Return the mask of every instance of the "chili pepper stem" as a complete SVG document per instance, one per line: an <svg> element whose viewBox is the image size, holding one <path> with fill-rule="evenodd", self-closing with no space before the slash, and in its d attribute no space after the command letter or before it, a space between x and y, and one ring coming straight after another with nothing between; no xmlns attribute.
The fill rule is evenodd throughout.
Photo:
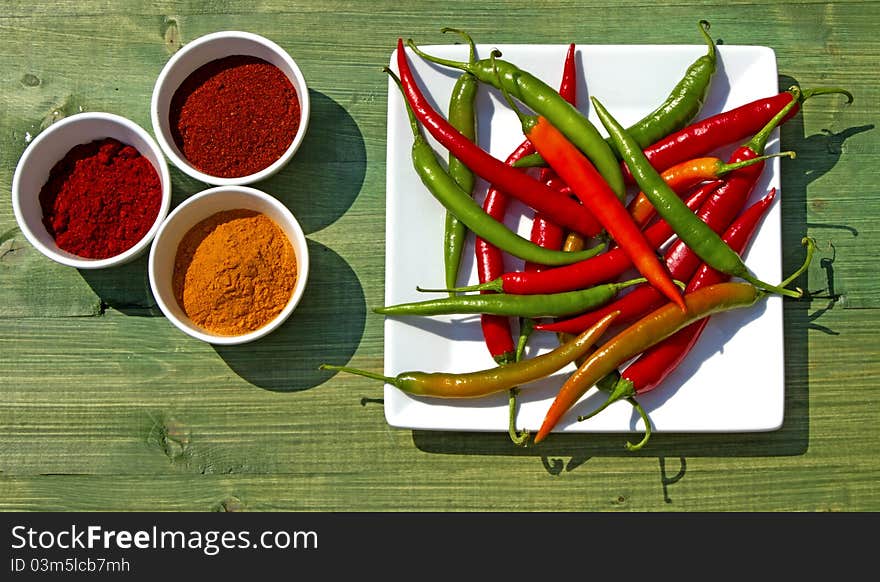
<svg viewBox="0 0 880 582"><path fill-rule="evenodd" d="M528 441L529 434L529 430L517 431L516 426L516 401L520 389L515 387L509 390L509 424L508 431L511 441L518 446L525 446ZM520 332L514 356L514 361L521 361L528 338L532 331L533 321L529 318L521 318L520 323Z"/></svg>
<svg viewBox="0 0 880 582"><path fill-rule="evenodd" d="M364 370L344 366L340 366L328 364L319 364L319 370L325 370L340 371L362 376L373 379L382 381L389 384L394 384L395 379L384 375Z"/></svg>
<svg viewBox="0 0 880 582"><path fill-rule="evenodd" d="M536 124L536 117L527 115L520 110L504 87L500 80L500 76L497 69L496 58L501 56L501 50L495 49L490 53L490 58L495 74L499 79L498 85L501 89L502 96L516 115L522 126L523 131L527 136L529 133L529 129Z"/></svg>
<svg viewBox="0 0 880 582"><path fill-rule="evenodd" d="M455 28L449 27L445 27L441 29L442 34L443 33L453 32L463 37L469 46L469 64L473 64L476 60L476 49L475 44L471 36L464 31Z"/></svg>
<svg viewBox="0 0 880 582"><path fill-rule="evenodd" d="M716 47L714 42L708 32L710 28L710 24L706 19L701 19L698 23L698 25L707 45L707 53L709 57L714 59L716 54Z"/></svg>
<svg viewBox="0 0 880 582"><path fill-rule="evenodd" d="M431 55L421 50L414 41L413 39L407 39L406 46L415 52L419 56L430 62L449 67L459 69L463 71L469 71L469 63L462 62Z"/></svg>
<svg viewBox="0 0 880 582"><path fill-rule="evenodd" d="M524 354L525 348L533 331L534 325L533 319L529 318L520 318L520 331L517 343L515 357L517 361L521 360Z"/></svg>
<svg viewBox="0 0 880 582"><path fill-rule="evenodd" d="M582 415L577 418L579 423L595 416L613 403L622 399L626 399L639 414L643 421L645 426L645 432L643 438L638 443L634 444L627 442L625 447L631 451L636 451L642 448L648 441L651 435L651 424L650 419L644 409L634 397L635 393L633 384L630 380L620 377L605 402L596 409L586 415Z"/></svg>
<svg viewBox="0 0 880 582"><path fill-rule="evenodd" d="M524 430L521 432L517 431L516 426L516 399L519 392L519 388L511 388L509 391L509 420L508 433L511 440L516 446L523 446L527 444L529 436L529 430Z"/></svg>
<svg viewBox="0 0 880 582"><path fill-rule="evenodd" d="M781 295L797 299L801 298L803 295L803 290L793 290L785 288L780 285L772 285L762 281L749 272L737 275L744 280L767 292Z"/></svg>
<svg viewBox="0 0 880 582"><path fill-rule="evenodd" d="M789 285L807 270L812 260L815 248L815 241L809 237L802 238L802 244L807 247L806 256L804 261L798 269L777 286L767 284L759 280L750 273L746 273L738 274L738 276L767 292L775 293L794 298L802 298L804 294L803 290L799 288L793 290L785 288Z"/></svg>
<svg viewBox="0 0 880 582"><path fill-rule="evenodd" d="M582 415L577 418L579 423L593 417L605 409L611 404L622 399L626 399L639 414L642 419L645 426L645 430L643 438L638 443L634 444L627 442L625 446L630 451L636 451L641 449L648 441L651 435L651 424L650 419L643 407L638 402L634 397L635 391L631 381L624 378L618 378L617 382L605 402L592 412L586 415Z"/></svg>
<svg viewBox="0 0 880 582"><path fill-rule="evenodd" d="M801 102L805 101L810 98L816 95L831 94L841 94L847 97L847 105L853 102L854 98L851 92L841 88L831 87L821 87L810 89L802 90L801 95Z"/></svg>
<svg viewBox="0 0 880 582"><path fill-rule="evenodd" d="M801 242L806 248L806 258L802 265L793 273L779 285L786 288L789 285L808 269L812 259L816 246L815 240L810 237L804 237Z"/></svg>
<svg viewBox="0 0 880 582"><path fill-rule="evenodd" d="M717 168L716 173L716 177L722 176L736 170L765 161L771 158L780 157L788 157L791 159L796 159L796 152L792 151L784 151L786 152L781 152L763 155L738 162L732 163L720 163Z"/></svg>
<svg viewBox="0 0 880 582"><path fill-rule="evenodd" d="M644 434L642 440L634 445L628 441L626 443L627 450L632 451L637 451L644 447L650 438L651 434L651 424L650 419L645 411L635 398L631 397L627 398L627 400L635 409L639 414L642 419L645 426Z"/></svg>
<svg viewBox="0 0 880 582"><path fill-rule="evenodd" d="M633 397L635 394L633 383L627 379L621 378L616 383L604 403L589 413L585 415L578 416L577 420L580 422L587 420L597 415L613 403L620 399Z"/></svg>

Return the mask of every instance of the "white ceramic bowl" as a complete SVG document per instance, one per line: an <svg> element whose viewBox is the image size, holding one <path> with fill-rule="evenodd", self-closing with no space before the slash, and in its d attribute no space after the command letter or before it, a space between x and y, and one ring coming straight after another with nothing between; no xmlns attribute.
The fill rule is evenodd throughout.
<svg viewBox="0 0 880 582"><path fill-rule="evenodd" d="M162 149L174 165L191 177L211 185L240 185L251 184L265 179L275 174L287 164L299 148L307 131L310 115L310 103L307 84L297 64L285 50L275 43L259 35L238 31L220 31L203 36L185 45L172 56L160 73L155 84L151 101L151 111L153 130ZM278 67L289 79L295 88L299 101L301 118L297 132L291 144L280 158L263 170L246 176L226 178L209 175L192 166L178 148L172 136L169 119L169 111L172 98L179 86L192 72L209 62L232 55L241 55L258 57Z"/></svg>
<svg viewBox="0 0 880 582"><path fill-rule="evenodd" d="M169 211L171 200L171 181L166 161L156 142L147 131L128 119L114 114L98 112L86 112L67 117L53 124L39 134L29 145L20 159L13 176L12 189L13 211L19 226L28 241L44 255L61 264L81 269L99 269L123 264L136 258L146 250ZM115 256L102 259L91 259L78 256L59 248L42 222L43 213L39 200L39 193L47 180L51 169L58 162L75 146L104 138L114 138L137 149L153 166L158 174L162 191L162 198L159 213L151 228L141 240L129 249Z"/></svg>
<svg viewBox="0 0 880 582"><path fill-rule="evenodd" d="M300 301L306 287L309 269L309 257L306 238L298 222L289 209L274 197L254 188L242 186L224 186L209 189L193 195L172 211L157 233L150 252L148 268L149 278L154 297L163 313L175 326L188 335L212 344L230 345L251 342L269 334L283 324L293 312ZM259 329L237 336L217 335L195 324L186 314L176 300L172 286L175 258L179 244L185 234L199 222L218 212L232 209L246 209L262 213L275 221L287 236L294 250L297 264L297 279L289 302L275 318Z"/></svg>

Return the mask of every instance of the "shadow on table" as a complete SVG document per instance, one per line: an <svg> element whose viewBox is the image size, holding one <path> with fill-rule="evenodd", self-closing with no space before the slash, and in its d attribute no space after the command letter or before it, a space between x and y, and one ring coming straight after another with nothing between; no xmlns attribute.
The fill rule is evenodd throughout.
<svg viewBox="0 0 880 582"><path fill-rule="evenodd" d="M154 298L151 289L148 274L148 252L129 263L108 269L94 270L83 269L79 271L82 277L100 299L102 311L109 307L127 315L136 316L163 316Z"/></svg>
<svg viewBox="0 0 880 582"><path fill-rule="evenodd" d="M793 283L808 291L805 300L784 300L785 397L783 426L776 431L726 434L703 433L697 434L655 433L645 448L636 452L625 450L626 440L638 441L642 435L627 433L555 434L539 445L520 447L513 444L506 433L465 433L417 430L412 432L413 443L420 450L431 453L536 456L549 474L558 474L575 469L593 457L621 456L658 457L664 487L681 479L686 473L687 457L790 456L805 454L809 447L809 403L808 332L843 333L822 326L817 320L835 304L833 259L833 246L830 253L827 249L817 249L813 264L824 273L826 288L821 290L807 289L806 275ZM781 129L781 144L799 154L796 160L782 162L782 167L783 273L792 273L803 262L804 251L801 241L808 229L827 228L841 232L843 236L858 236L858 232L850 226L807 223L807 186L833 169L840 157L843 142L854 135L874 129L873 125L851 127L837 133L827 130L805 137L802 113L788 121ZM811 312L811 300L829 298L829 303ZM780 77L780 87L784 89L797 82L790 77ZM821 96L814 99L843 99L838 96ZM667 466L667 458L676 460Z"/></svg>
<svg viewBox="0 0 880 582"><path fill-rule="evenodd" d="M317 369L320 363L330 361L349 361L359 345L364 331L366 318L366 303L362 287L355 273L341 257L329 248L309 240L310 272L306 290L300 303L285 324L267 336L252 343L235 346L212 346L236 374L254 385L271 391L292 392L306 390L326 381L327 373Z"/></svg>
<svg viewBox="0 0 880 582"><path fill-rule="evenodd" d="M255 186L272 194L284 202L297 218L306 234L318 231L333 223L345 213L357 197L365 180L367 159L364 138L354 119L340 104L321 92L310 90L311 117L306 136L299 150L286 167L280 173Z"/></svg>

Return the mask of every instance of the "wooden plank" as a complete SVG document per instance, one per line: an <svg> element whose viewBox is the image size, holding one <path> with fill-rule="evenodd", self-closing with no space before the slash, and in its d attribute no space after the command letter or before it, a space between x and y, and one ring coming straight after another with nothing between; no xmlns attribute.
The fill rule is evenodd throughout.
<svg viewBox="0 0 880 582"><path fill-rule="evenodd" d="M877 471L851 465L852 457L833 457L809 460L789 458L754 459L746 457L712 459L675 456L631 459L624 464L605 457L563 457L507 459L505 472L492 468L491 459L456 456L458 463L438 465L434 459L406 463L380 486L361 475L363 464L346 465L346 479L317 469L306 473L251 476L237 475L164 475L146 479L136 476L89 476L51 475L36 477L0 476L0 508L6 511L438 511L565 511L778 511L876 511L878 504L876 488Z"/></svg>
<svg viewBox="0 0 880 582"><path fill-rule="evenodd" d="M13 332L26 355L49 334L60 338L52 357L19 357L2 370L4 402L0 409L0 438L4 444L1 469L4 474L131 474L340 472L339 479L347 479L348 464L363 465L359 475L378 484L407 469L404 460L429 456L433 466L456 465L474 454L502 467L513 458L546 456L612 457L624 467L636 456L623 451L621 435L562 435L539 450L513 448L505 436L391 430L385 424L380 403L381 387L368 380L340 375L330 378L313 366L322 359L347 361L345 341L351 330L335 333L296 320L270 343L236 354L181 340L165 321L113 315L90 320L88 327L64 320L18 324ZM878 371L876 354L867 361L858 346L874 341L874 326L863 310L824 309L824 305L791 302L786 309L786 354L787 396L785 428L773 433L737 435L656 435L647 455L698 457L757 456L771 464L780 457L826 455L845 441L849 455L870 459L873 442L862 430L876 416ZM361 346L368 354L381 342L374 325ZM355 356L356 365L381 370L381 358ZM118 349L86 345L96 333ZM261 389L260 382L291 388L286 392ZM142 339L136 352L131 349L130 333ZM865 370L842 378L839 370Z"/></svg>

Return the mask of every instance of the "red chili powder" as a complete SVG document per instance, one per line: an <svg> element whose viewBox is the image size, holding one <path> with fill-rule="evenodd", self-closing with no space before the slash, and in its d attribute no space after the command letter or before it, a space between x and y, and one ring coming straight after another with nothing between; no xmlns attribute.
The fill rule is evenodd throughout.
<svg viewBox="0 0 880 582"><path fill-rule="evenodd" d="M38 196L43 213L43 223L60 248L81 257L99 259L115 256L129 249L142 239L154 224L161 206L162 192L159 176L152 164L135 148L110 137L75 146L51 169L49 177Z"/></svg>
<svg viewBox="0 0 880 582"><path fill-rule="evenodd" d="M295 89L289 79L277 66L252 56L236 55L208 62L187 77L172 97L169 116L173 139L186 160L200 171L213 176L227 178L246 176L264 169L279 159L291 144L299 127L301 115L300 105Z"/></svg>

